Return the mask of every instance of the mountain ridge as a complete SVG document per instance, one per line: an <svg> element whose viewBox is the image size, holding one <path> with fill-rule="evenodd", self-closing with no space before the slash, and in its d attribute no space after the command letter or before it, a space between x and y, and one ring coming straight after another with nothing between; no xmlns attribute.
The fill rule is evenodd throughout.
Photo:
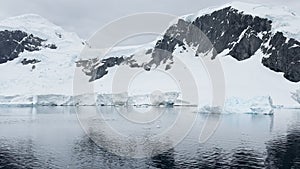
<svg viewBox="0 0 300 169"><path fill-rule="evenodd" d="M9 19L5 21L0 21L0 31L11 31L16 30L23 31L45 40L40 50L22 52L13 60L0 65L0 71L5 75L0 82L2 89L0 95L45 95L50 94L73 95L73 87L74 70L79 69L86 80L92 85L96 86L95 92L106 93L110 91L112 78L114 71L120 67L128 67L132 69L140 69L148 72L160 67L167 71L177 66L172 55L177 55L191 64L189 68L198 71L197 65L191 65L199 56L213 49L217 53L212 53L211 57L219 57L224 67L228 97L251 98L257 96L271 96L276 104L295 104L290 93L299 88L299 82L298 41L289 37L298 32L296 28L291 28L292 26L277 25L277 21L270 20L271 16L266 18L249 15L249 11L244 12L229 6L219 9L202 16L201 12L193 15L198 17L191 21L192 15L180 16L176 27L171 27L165 32L165 36L152 45L148 45L117 51L110 57L103 59L95 58L85 59L80 57L80 52L84 48L89 46L75 34L66 32L59 27L55 26L36 15L25 15L16 19ZM185 31L191 26L200 29L212 43L202 49L194 47L199 45L192 32ZM287 10L281 14L288 18L287 22L299 18ZM54 44L57 49L42 48L48 44ZM228 39L219 43L221 47L216 47L218 38ZM172 37L174 32L178 31L183 33L177 37ZM35 25L30 21L31 17L40 22ZM204 95L210 100L211 93L204 91ZM283 56L290 58L279 64L278 60L284 58ZM285 32L277 33L279 29L288 28ZM159 52L159 50L166 51L171 55ZM288 52L298 57L287 56ZM253 91L245 91L246 88L253 88ZM202 77L203 71L201 73L195 77ZM200 88L206 85L199 83ZM208 23L205 28L202 23ZM192 47L189 52L186 47ZM27 25L27 21L34 26ZM277 14L275 18L282 15ZM222 23L223 27L218 28ZM229 31L228 36L225 31ZM16 24L13 22L21 22Z"/></svg>

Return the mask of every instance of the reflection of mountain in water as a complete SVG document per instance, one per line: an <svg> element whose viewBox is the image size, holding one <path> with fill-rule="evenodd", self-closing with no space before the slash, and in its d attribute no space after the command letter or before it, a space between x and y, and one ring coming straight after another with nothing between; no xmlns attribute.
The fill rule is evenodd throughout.
<svg viewBox="0 0 300 169"><path fill-rule="evenodd" d="M291 168L300 168L300 124L295 125L291 126L286 135L282 135L273 140L269 141L267 144L267 154L266 165L270 168L290 169Z"/></svg>
<svg viewBox="0 0 300 169"><path fill-rule="evenodd" d="M32 140L24 140L16 142L0 139L0 144L1 142L0 149L0 168L8 169L27 168L41 168L46 165L36 157L36 155L33 147L34 147Z"/></svg>
<svg viewBox="0 0 300 169"><path fill-rule="evenodd" d="M294 125L288 130L286 135L282 135L272 140L267 143L267 150L266 154L257 151L247 147L247 145L242 145L236 148L231 151L227 151L222 148L213 147L212 149L204 150L202 148L198 150L196 155L192 158L186 159L183 155L183 157L172 150L160 155L156 156L152 158L152 166L160 168L199 168L204 169L227 168L254 168L283 169L296 169L300 168L300 124Z"/></svg>
<svg viewBox="0 0 300 169"><path fill-rule="evenodd" d="M186 159L186 157L179 157L182 155L176 153L173 149L160 155L158 155L152 158L152 166L159 168L165 168L163 169L172 168L199 168L204 169L227 168L264 168L264 159L262 154L254 150L243 147L240 147L233 150L232 152L226 151L221 148L214 148L210 150L205 151L201 150L197 152L196 156L192 158Z"/></svg>
<svg viewBox="0 0 300 169"><path fill-rule="evenodd" d="M161 154L157 155L153 157L152 157L150 166L151 165L155 167L163 169L167 169L176 167L175 162L176 162L174 157L175 153L174 149L170 149L170 150Z"/></svg>
<svg viewBox="0 0 300 169"><path fill-rule="evenodd" d="M134 159L122 157L116 155L98 146L92 140L87 137L83 137L74 144L72 155L75 161L74 166L74 168L80 167L81 168L146 168L145 163L145 159Z"/></svg>

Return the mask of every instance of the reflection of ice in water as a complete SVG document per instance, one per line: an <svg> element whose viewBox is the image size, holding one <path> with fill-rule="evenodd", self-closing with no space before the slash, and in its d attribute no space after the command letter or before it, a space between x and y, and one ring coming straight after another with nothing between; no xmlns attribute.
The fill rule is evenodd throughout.
<svg viewBox="0 0 300 169"><path fill-rule="evenodd" d="M176 145L180 141L181 141L188 132L192 126L197 114L191 112L194 112L189 108L172 108L148 107L144 113L134 111L136 108L128 107L105 107L101 106L95 111L95 108L89 107L85 114L79 113L78 116L84 129L93 141L111 151L117 153L122 156L141 157L150 156L154 153L166 150ZM86 108L79 107L79 112ZM98 111L98 114L94 112Z"/></svg>
<svg viewBox="0 0 300 169"><path fill-rule="evenodd" d="M36 119L37 112L36 107L32 107L31 115L31 119L34 120Z"/></svg>

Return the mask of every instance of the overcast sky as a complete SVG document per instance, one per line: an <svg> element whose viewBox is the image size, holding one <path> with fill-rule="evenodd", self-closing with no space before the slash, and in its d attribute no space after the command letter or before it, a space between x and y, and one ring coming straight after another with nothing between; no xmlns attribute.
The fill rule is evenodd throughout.
<svg viewBox="0 0 300 169"><path fill-rule="evenodd" d="M46 18L52 22L62 27L68 31L76 32L80 37L85 39L90 36L102 26L111 21L123 16L141 12L161 12L176 15L182 15L192 13L204 8L212 6L216 6L231 2L230 0L152 0L80 0L0 0L0 20L7 18L7 17L31 13L38 14ZM239 1L252 2L256 2L261 4L284 5L288 7L300 15L300 6L298 0L241 0Z"/></svg>

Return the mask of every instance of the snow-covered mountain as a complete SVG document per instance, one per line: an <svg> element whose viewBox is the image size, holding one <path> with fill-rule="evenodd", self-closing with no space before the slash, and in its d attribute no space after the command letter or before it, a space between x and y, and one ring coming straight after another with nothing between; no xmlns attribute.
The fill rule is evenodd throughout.
<svg viewBox="0 0 300 169"><path fill-rule="evenodd" d="M221 62L224 72L227 103L238 103L237 99L246 100L252 100L257 97L264 98L267 104L272 97L272 104L290 107L299 106L299 104L291 93L300 88L300 17L285 7L274 7L262 5L234 2L220 7L205 9L197 13L179 17L178 22L170 26L159 40L152 43L139 46L118 48L109 53L104 59L97 58L97 54L88 59L80 57L80 51L88 46L74 34L68 33L38 16L34 15L27 15L8 19L0 22L0 40L1 54L5 53L3 49L9 46L17 48L13 55L0 56L3 63L0 64L1 79L0 84L1 88L0 95L6 96L17 95L47 95L51 94L66 95L73 95L73 87L74 70L80 70L82 78L86 83L94 86L94 92L105 94L111 94L113 80L118 69L123 68L142 71L141 75L137 77L128 91L129 96L138 95L149 94L156 90L172 93L172 100L174 100L173 96L177 96L178 86L164 75L156 71L159 67L167 72L173 69L180 70L179 59L191 71L198 87L199 105L210 105L213 95L210 78L202 64L200 57L210 58L212 62L217 59ZM206 34L205 38L211 43L204 43L202 33ZM18 46L24 46L20 50ZM13 39L7 41L8 37Z"/></svg>
<svg viewBox="0 0 300 169"><path fill-rule="evenodd" d="M74 33L67 32L38 15L30 14L9 18L0 22L0 54L1 52L0 67L1 77L0 84L1 88L0 95L11 95L64 94L70 94L72 91L72 84L76 58L78 57L81 50L84 45L83 41Z"/></svg>
<svg viewBox="0 0 300 169"><path fill-rule="evenodd" d="M288 106L293 106L298 103L291 97L291 93L300 87L299 83L300 79L300 63L299 30L300 18L293 12L283 7L273 7L261 5L234 2L221 7L206 9L194 14L187 15L179 18L177 23L169 27L162 38L155 42L153 46L141 47L134 52L125 55L121 54L112 56L101 60L88 60L80 61L79 66L84 67L86 75L91 76L90 81L99 81L113 77L114 67L118 68L124 66L143 69L150 72L154 70L158 67L167 70L176 67L175 57L185 61L197 78L197 84L199 86L199 96L203 96L202 101L207 104L207 100L211 100L212 93L209 87L207 75L199 66L199 56L212 52L212 56L205 56L208 57L217 58L221 61L225 75L226 85L226 95L228 99L235 97L250 99L259 96L271 96L276 104ZM212 44L208 44L201 35L202 31ZM103 88L108 89L111 84ZM140 82L148 80L144 79Z"/></svg>

